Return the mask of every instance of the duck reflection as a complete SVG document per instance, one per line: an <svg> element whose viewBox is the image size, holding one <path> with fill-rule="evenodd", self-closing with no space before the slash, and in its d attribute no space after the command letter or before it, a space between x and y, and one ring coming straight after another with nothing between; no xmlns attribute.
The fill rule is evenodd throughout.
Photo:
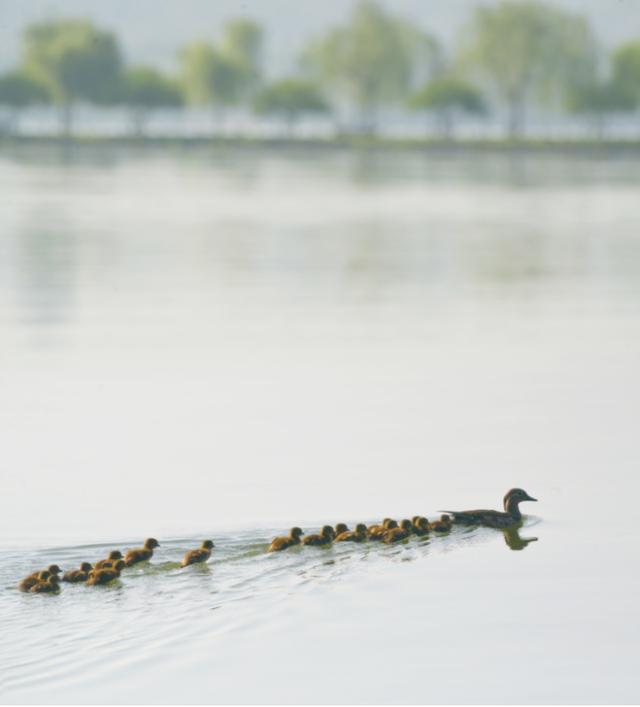
<svg viewBox="0 0 640 707"><path fill-rule="evenodd" d="M525 549L531 542L535 542L539 539L537 537L527 538L522 537L520 534L521 524L508 527L502 529L502 530L506 544L512 550L517 551Z"/></svg>

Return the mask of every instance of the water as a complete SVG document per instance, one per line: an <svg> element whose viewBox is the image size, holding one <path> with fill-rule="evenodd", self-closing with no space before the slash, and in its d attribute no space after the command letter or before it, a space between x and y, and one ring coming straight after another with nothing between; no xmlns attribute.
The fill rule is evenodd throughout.
<svg viewBox="0 0 640 707"><path fill-rule="evenodd" d="M640 217L637 207L640 166L623 157L481 156L242 150L163 153L88 147L70 152L5 149L0 158L0 459L0 689L3 701L34 702L324 702L633 702L639 699L636 676L639 618L637 422L640 405ZM514 553L499 530L457 529L449 535L390 548L374 545L265 554L268 539L296 523L311 531L323 523L436 514L440 508L498 507L505 491L517 484L536 497L521 536L538 539ZM141 542L151 534L162 542L151 564L130 571L112 588L65 587L59 597L20 594L14 587L25 573L54 561L68 567ZM178 569L183 552L211 536L217 547L209 566Z"/></svg>

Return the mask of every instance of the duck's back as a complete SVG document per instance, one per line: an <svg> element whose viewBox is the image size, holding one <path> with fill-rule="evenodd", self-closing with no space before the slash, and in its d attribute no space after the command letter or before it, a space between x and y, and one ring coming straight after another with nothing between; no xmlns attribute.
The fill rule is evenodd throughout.
<svg viewBox="0 0 640 707"><path fill-rule="evenodd" d="M484 509L475 509L466 511L445 511L453 516L454 523L469 525L484 525L492 527L500 527L513 524L515 520L510 514L494 510Z"/></svg>

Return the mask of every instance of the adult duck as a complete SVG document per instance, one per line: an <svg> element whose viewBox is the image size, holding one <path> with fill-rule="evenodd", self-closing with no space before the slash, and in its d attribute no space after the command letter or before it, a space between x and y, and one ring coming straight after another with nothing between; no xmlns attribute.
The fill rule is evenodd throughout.
<svg viewBox="0 0 640 707"><path fill-rule="evenodd" d="M461 511L445 511L453 516L453 522L468 525L479 525L496 528L505 528L519 523L522 519L522 515L519 508L519 504L524 501L538 501L521 488L512 488L504 495L503 504L504 511L488 510L481 509L477 510Z"/></svg>

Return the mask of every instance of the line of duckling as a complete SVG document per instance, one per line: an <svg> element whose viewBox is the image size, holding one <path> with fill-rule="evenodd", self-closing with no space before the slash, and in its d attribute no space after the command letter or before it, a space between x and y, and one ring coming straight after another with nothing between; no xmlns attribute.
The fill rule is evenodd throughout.
<svg viewBox="0 0 640 707"><path fill-rule="evenodd" d="M354 530L350 530L346 524L338 523L335 527L324 525L319 533L305 535L302 529L296 526L291 529L289 535L274 538L267 551L272 552L284 550L295 545L324 546L339 542L357 542L376 541L390 544L406 540L410 535L425 536L432 532L439 533L450 532L452 525L451 517L447 514L443 514L438 521L430 522L425 516L414 516L411 520L403 519L399 523L394 519L386 518L379 524L368 526L362 523L358 523Z"/></svg>
<svg viewBox="0 0 640 707"><path fill-rule="evenodd" d="M63 573L58 564L52 564L46 569L34 572L22 580L18 586L19 591L34 593L57 593L61 590L60 582L73 583L83 583L89 586L105 585L119 578L123 570L151 559L154 549L161 546L155 538L148 538L144 543L143 547L127 551L124 556L120 550L112 550L106 558L98 560L93 564L84 561L78 569L74 569ZM181 563L181 567L206 561L210 558L214 544L211 540L204 540L200 548L186 552Z"/></svg>

